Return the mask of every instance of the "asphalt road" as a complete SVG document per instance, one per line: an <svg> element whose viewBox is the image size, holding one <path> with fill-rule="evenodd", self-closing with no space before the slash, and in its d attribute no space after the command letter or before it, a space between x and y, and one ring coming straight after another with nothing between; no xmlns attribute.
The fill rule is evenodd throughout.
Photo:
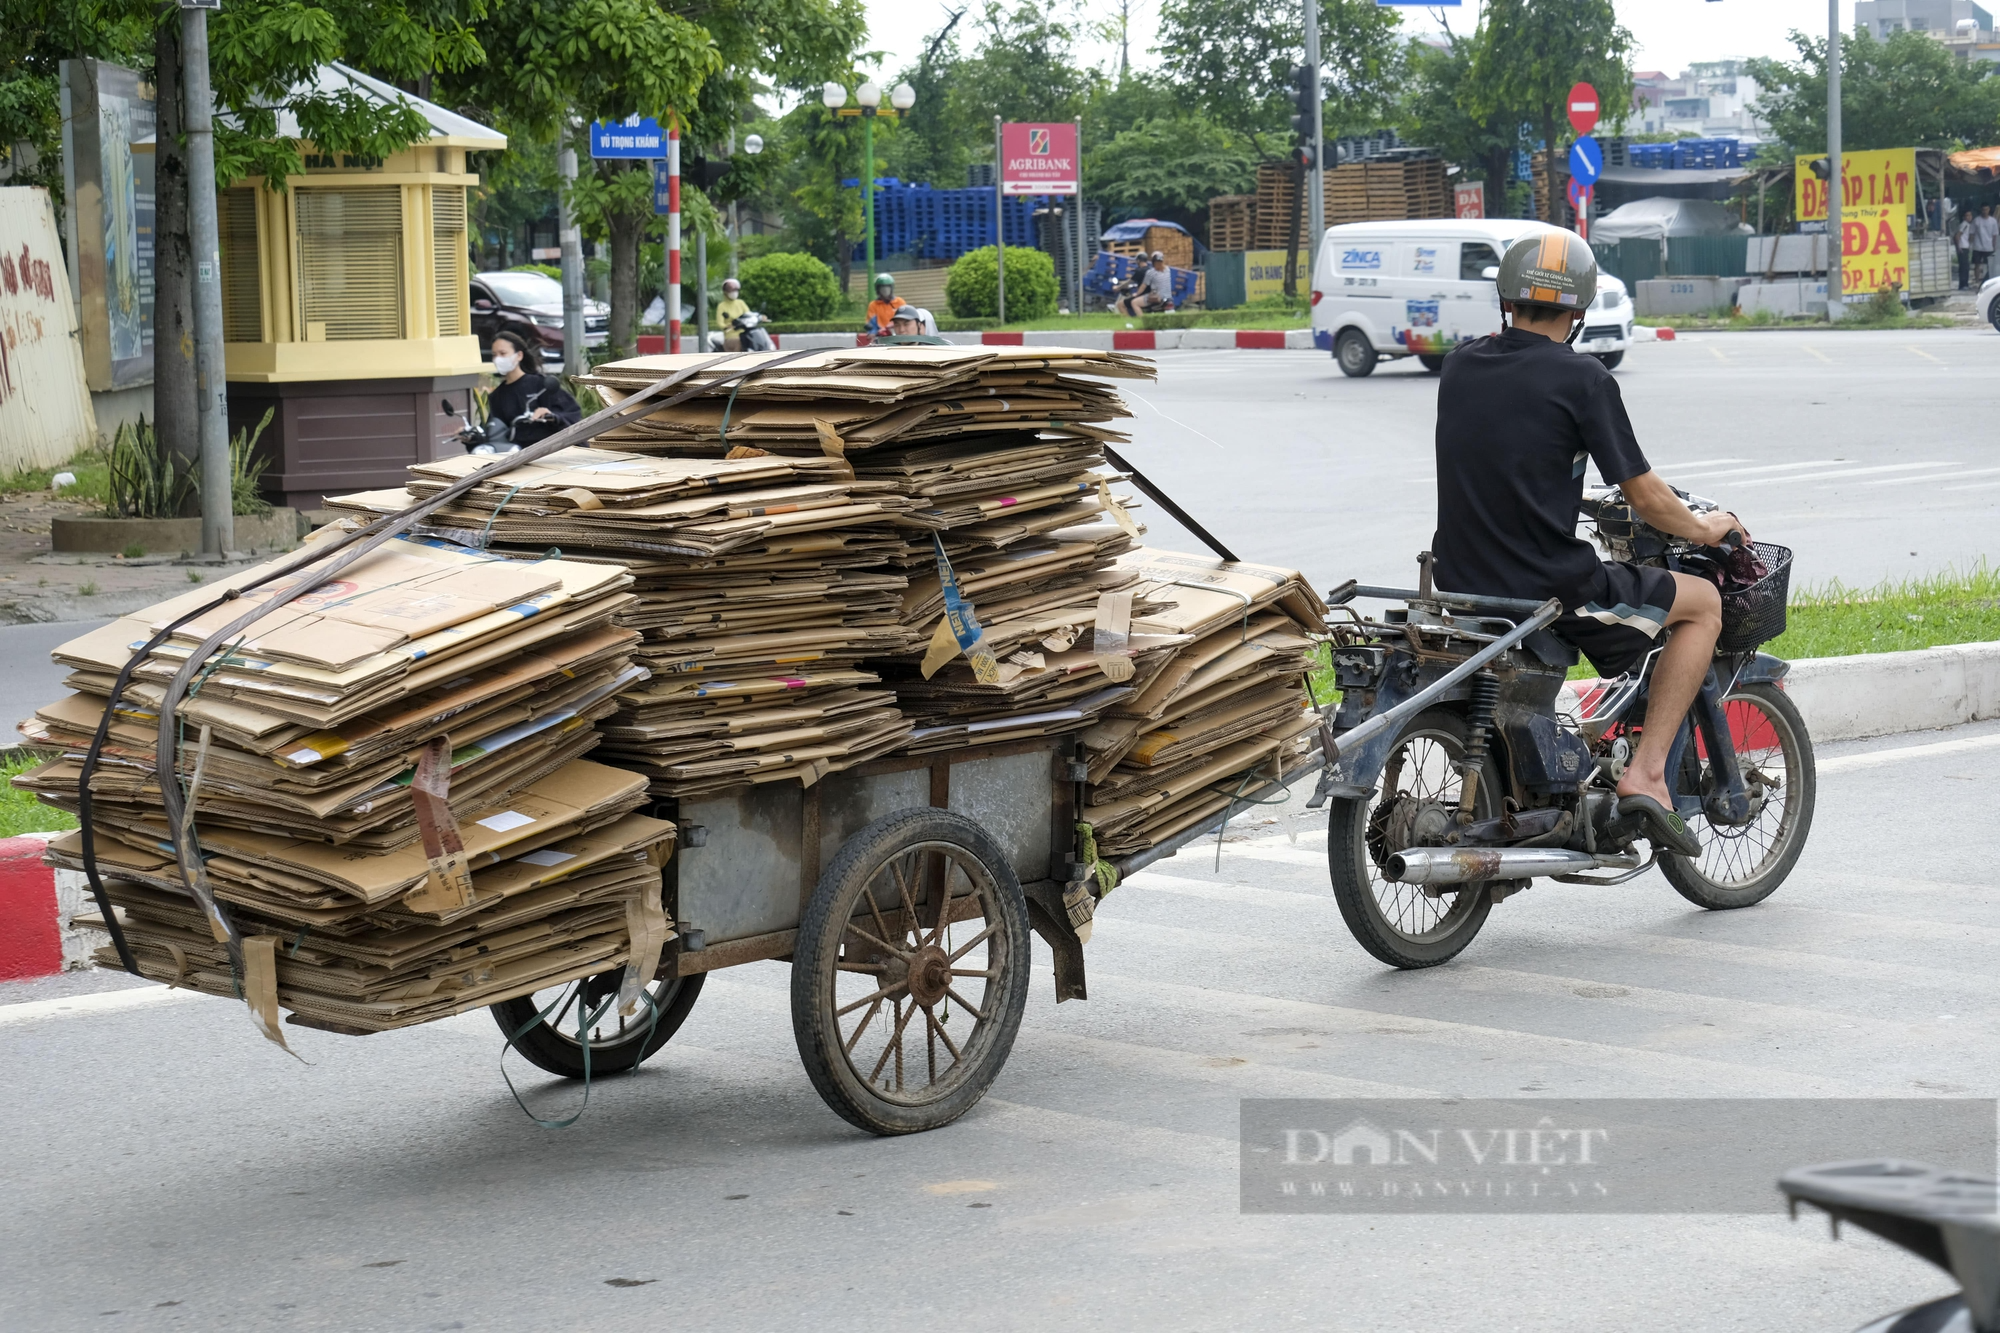
<svg viewBox="0 0 2000 1333"><path fill-rule="evenodd" d="M49 654L56 647L108 622L96 620L80 622L63 622L0 626L0 729L0 747L18 742L15 726L33 714L36 709L64 695L61 682L69 671L51 662Z"/></svg>
<svg viewBox="0 0 2000 1333"><path fill-rule="evenodd" d="M1980 329L1900 332L1758 332L1697 334L1633 348L1615 374L1642 445L1661 476L1738 511L1757 537L1795 548L1794 587L1835 579L1866 584L1968 562L1990 552L2000 484L2000 333ZM1409 586L1435 527L1433 441L1437 381L1412 359L1384 364L1368 379L1346 379L1324 353L1223 351L1161 353L1159 383L1122 386L1136 413L1130 459L1243 559L1300 568L1323 588L1349 578ZM1179 548L1193 541L1155 508L1146 511L1152 541Z"/></svg>
<svg viewBox="0 0 2000 1333"><path fill-rule="evenodd" d="M0 1234L0 1327L25 1330L258 1329L392 1330L1049 1328L1439 1330L1850 1330L1875 1314L1949 1289L1938 1271L1851 1229L1836 1243L1821 1223L1762 1216L1249 1217L1239 1213L1236 1139L1240 1098L1346 1096L1993 1097L2000 986L1993 976L2000 874L1967 804L2000 780L2000 724L1829 749L1812 840L1793 878L1765 905L1731 914L1696 911L1654 874L1613 890L1541 883L1499 907L1460 961L1418 974L1385 971L1351 943L1330 898L1317 819L1268 816L1223 848L1185 852L1107 899L1089 950L1091 1000L1055 1005L1042 970L1011 1060L984 1102L951 1128L899 1140L868 1139L820 1105L795 1057L782 964L717 973L679 1036L638 1075L599 1084L580 1125L539 1131L514 1107L496 1068L501 1038L483 1013L365 1040L295 1031L302 1064L261 1041L238 1005L152 989L77 998L111 976L0 986L0 1063L12 1079ZM546 1114L578 1094L509 1062L525 1096Z"/></svg>

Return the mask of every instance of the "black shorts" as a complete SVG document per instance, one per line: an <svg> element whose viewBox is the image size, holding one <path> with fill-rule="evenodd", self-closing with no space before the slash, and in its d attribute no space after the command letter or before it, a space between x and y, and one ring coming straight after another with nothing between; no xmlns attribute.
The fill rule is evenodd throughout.
<svg viewBox="0 0 2000 1333"><path fill-rule="evenodd" d="M1603 676L1616 676L1637 670L1647 654L1662 644L1661 635L1675 600L1676 586L1673 574L1660 568L1626 563L1603 563L1583 593L1584 599L1549 627L1559 637L1582 651Z"/></svg>

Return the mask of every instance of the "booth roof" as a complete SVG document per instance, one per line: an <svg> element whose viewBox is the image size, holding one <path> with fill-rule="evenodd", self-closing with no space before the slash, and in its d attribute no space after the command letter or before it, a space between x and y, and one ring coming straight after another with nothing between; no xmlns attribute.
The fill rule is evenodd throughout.
<svg viewBox="0 0 2000 1333"><path fill-rule="evenodd" d="M394 86L336 62L318 67L310 90L321 94L356 93L385 105L399 101L413 107L425 117L431 127L429 141L430 146L486 150L504 149L508 143L504 134L399 89ZM278 112L278 134L283 137L303 138L296 118L286 109Z"/></svg>

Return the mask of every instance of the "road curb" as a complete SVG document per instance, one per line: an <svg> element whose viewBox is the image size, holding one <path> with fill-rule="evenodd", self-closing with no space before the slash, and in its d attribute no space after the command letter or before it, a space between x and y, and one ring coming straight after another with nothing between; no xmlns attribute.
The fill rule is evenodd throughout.
<svg viewBox="0 0 2000 1333"><path fill-rule="evenodd" d="M1784 683L1816 744L1943 728L2000 717L2000 641L1901 652L1794 661ZM0 980L15 980L89 967L91 951L105 941L101 933L70 926L74 914L93 906L82 874L41 864L47 842L58 834L36 833L0 840Z"/></svg>
<svg viewBox="0 0 2000 1333"><path fill-rule="evenodd" d="M1802 660L1794 663L1784 683L1815 741L1838 741L1941 728L2000 717L2000 642L1984 642L1901 652Z"/></svg>
<svg viewBox="0 0 2000 1333"><path fill-rule="evenodd" d="M1094 350L1146 351L1183 350L1315 350L1311 329L1271 330L1194 329L1060 330L949 332L938 335L953 345L1026 346L1055 346ZM843 333L802 333L771 336L779 350L827 350L869 345L866 335ZM666 353L665 335L641 335L637 340L638 355L660 355ZM698 350L694 337L682 338L683 353L692 354Z"/></svg>

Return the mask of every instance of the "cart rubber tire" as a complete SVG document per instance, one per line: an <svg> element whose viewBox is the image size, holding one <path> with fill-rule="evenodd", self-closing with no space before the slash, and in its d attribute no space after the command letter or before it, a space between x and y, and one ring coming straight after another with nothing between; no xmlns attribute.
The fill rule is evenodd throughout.
<svg viewBox="0 0 2000 1333"><path fill-rule="evenodd" d="M1488 884L1473 884L1442 900L1450 904L1431 930L1406 933L1389 920L1376 893L1377 871L1367 840L1370 820L1377 803L1367 800L1337 800L1330 802L1328 846L1330 880L1337 905L1354 938L1376 959L1403 970L1422 969L1447 962L1468 946L1484 924L1492 905ZM1429 741L1450 758L1464 753L1466 722L1455 712L1432 708L1407 722L1390 748L1390 756L1418 741ZM1489 749L1476 797L1476 818L1489 818L1499 813L1492 794L1501 789L1498 767ZM1422 889L1411 886L1402 900L1421 907ZM1454 807L1457 800L1455 780L1448 801Z"/></svg>
<svg viewBox="0 0 2000 1333"><path fill-rule="evenodd" d="M1426 371L1433 374L1441 373L1445 362L1444 355L1419 354L1417 359Z"/></svg>
<svg viewBox="0 0 2000 1333"><path fill-rule="evenodd" d="M640 1007L638 1033L626 1041L590 1045L589 1076L594 1077L629 1072L664 1047L684 1022L702 988L706 973L697 973L690 976L658 979L652 991L659 1013L649 1032L644 1027L645 1009ZM585 1078L582 1048L571 1031L559 1032L545 1022L535 1024L512 1042L515 1049L530 1062L550 1074L573 1079ZM534 996L521 996L488 1006L502 1033L512 1035L540 1012ZM586 980L586 994L607 994L616 990L625 969L619 968Z"/></svg>
<svg viewBox="0 0 2000 1333"><path fill-rule="evenodd" d="M1605 353L1593 353L1606 370L1614 370L1623 361L1625 354L1623 350Z"/></svg>
<svg viewBox="0 0 2000 1333"><path fill-rule="evenodd" d="M1024 893L1005 855L977 822L946 809L918 808L887 815L850 837L823 873L797 930L791 988L794 1033L802 1062L816 1089L832 1110L859 1128L881 1135L913 1133L945 1126L975 1106L1005 1063L1021 1021L1030 983L1030 929ZM928 947L922 922L931 900L928 869L942 858L946 898L960 902L977 895L977 920L946 922L950 935L933 927ZM902 1036L921 1007L926 1025L911 1064L930 1071L930 1083L914 1090L902 1087L906 1051ZM953 999L974 1025L959 1048L947 1043L948 1064L939 1076L934 1032L949 1035ZM972 990L967 973L950 969L968 961L987 972L976 1010L951 981ZM911 865L915 913L898 911L899 865ZM884 941L882 921L916 915L915 930L899 926ZM886 956L862 937L862 931L904 951ZM854 1020L835 1012L845 1004L853 1013L857 999L871 1005ZM884 993L895 1020L881 1014L885 999L870 999L869 985ZM895 1042L871 1040L876 1017ZM878 1048L882 1054L868 1073L859 1069ZM953 868L973 892L961 893L955 888ZM933 995L931 1004L919 1004L920 993ZM842 993L843 976L856 995Z"/></svg>
<svg viewBox="0 0 2000 1333"><path fill-rule="evenodd" d="M1350 377L1366 377L1374 372L1379 357L1367 335L1359 329L1350 328L1343 331L1336 337L1333 355L1342 373Z"/></svg>
<svg viewBox="0 0 2000 1333"><path fill-rule="evenodd" d="M1689 821L1704 843L1703 857L1693 860L1665 852L1659 858L1660 871L1685 899L1708 910L1729 910L1754 905L1776 891L1794 867L1809 835L1816 801L1816 763L1804 719L1789 696L1773 684L1757 683L1733 689L1724 699L1725 712L1733 702L1760 710L1785 756L1785 803L1772 839L1746 873L1725 880L1714 873L1742 869L1747 856L1731 843L1746 843L1766 825L1762 814L1744 829L1716 829L1702 816Z"/></svg>

